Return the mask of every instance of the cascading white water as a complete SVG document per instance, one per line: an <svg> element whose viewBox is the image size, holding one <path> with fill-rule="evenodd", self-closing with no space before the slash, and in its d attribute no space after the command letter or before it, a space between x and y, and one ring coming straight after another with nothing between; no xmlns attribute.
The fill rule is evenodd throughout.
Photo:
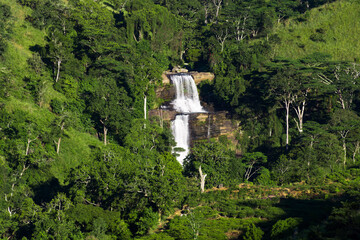
<svg viewBox="0 0 360 240"><path fill-rule="evenodd" d="M172 82L175 87L176 91L176 98L172 103L175 110L180 113L176 117L171 126L172 130L176 143L176 148L182 148L186 151L178 152L177 160L182 164L184 159L188 155L189 151L190 134L189 133L189 113L205 112L200 103L198 94L195 82L191 75L182 74L180 75L171 75L170 77Z"/></svg>
<svg viewBox="0 0 360 240"><path fill-rule="evenodd" d="M176 111L182 113L187 113L204 112L204 111L200 103L196 85L191 75L187 75L181 74L183 75L171 75L171 79L174 86L175 86L176 92L176 98L172 103Z"/></svg>
<svg viewBox="0 0 360 240"><path fill-rule="evenodd" d="M177 115L171 126L172 132L176 142L176 148L183 148L184 150L185 151L178 152L177 160L182 164L183 164L183 160L185 159L189 152L189 127L188 125L189 115L181 114L183 115Z"/></svg>

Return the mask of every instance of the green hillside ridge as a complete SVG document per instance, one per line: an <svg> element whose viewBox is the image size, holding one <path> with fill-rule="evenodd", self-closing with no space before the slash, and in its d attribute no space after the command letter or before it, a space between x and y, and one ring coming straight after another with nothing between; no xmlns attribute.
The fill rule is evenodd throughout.
<svg viewBox="0 0 360 240"><path fill-rule="evenodd" d="M272 52L273 57L283 57L297 59L316 52L326 53L331 55L333 60L358 62L360 58L360 52L356 50L360 48L360 23L358 20L360 13L360 1L342 1L327 4L309 11L299 17L285 21L284 23L278 24L272 33L280 38L279 44L275 45Z"/></svg>

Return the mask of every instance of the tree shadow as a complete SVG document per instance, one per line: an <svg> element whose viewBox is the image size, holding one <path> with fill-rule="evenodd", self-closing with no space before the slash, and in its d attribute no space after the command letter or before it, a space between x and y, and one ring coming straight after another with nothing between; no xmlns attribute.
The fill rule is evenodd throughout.
<svg viewBox="0 0 360 240"><path fill-rule="evenodd" d="M341 203L332 199L324 200L326 199L305 199L285 198L281 198L279 202L272 206L280 208L286 213L277 218L271 219L260 224L259 225L265 233L263 240L264 239L272 239L271 234L272 226L279 220L283 220L289 218L295 218L300 219L300 222L293 234L287 238L292 238L295 232L300 232L303 230L308 229L312 226L316 226L320 224L327 219L330 215L334 207L338 207L341 206Z"/></svg>
<svg viewBox="0 0 360 240"><path fill-rule="evenodd" d="M64 191L63 186L61 186L58 180L54 177L47 181L33 187L34 195L35 195L33 199L36 204L40 205L44 203L49 203L59 192L63 192Z"/></svg>

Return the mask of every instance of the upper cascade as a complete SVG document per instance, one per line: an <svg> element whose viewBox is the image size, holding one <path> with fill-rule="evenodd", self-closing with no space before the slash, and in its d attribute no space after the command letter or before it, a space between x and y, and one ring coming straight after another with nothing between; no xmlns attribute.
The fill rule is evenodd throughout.
<svg viewBox="0 0 360 240"><path fill-rule="evenodd" d="M187 113L206 112L201 106L195 82L192 76L188 74L178 74L174 75L171 75L170 78L176 90L176 99L171 103L176 111L182 113Z"/></svg>

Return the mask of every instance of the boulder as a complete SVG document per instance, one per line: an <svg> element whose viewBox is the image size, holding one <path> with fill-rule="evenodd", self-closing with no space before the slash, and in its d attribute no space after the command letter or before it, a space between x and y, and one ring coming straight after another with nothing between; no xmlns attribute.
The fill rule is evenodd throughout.
<svg viewBox="0 0 360 240"><path fill-rule="evenodd" d="M172 73L186 73L189 71L186 69L179 67L181 66L176 66L172 69Z"/></svg>
<svg viewBox="0 0 360 240"><path fill-rule="evenodd" d="M169 84L170 84L170 79L168 78L168 74L170 73L166 72L163 72L161 76L162 77L162 81L164 85Z"/></svg>

